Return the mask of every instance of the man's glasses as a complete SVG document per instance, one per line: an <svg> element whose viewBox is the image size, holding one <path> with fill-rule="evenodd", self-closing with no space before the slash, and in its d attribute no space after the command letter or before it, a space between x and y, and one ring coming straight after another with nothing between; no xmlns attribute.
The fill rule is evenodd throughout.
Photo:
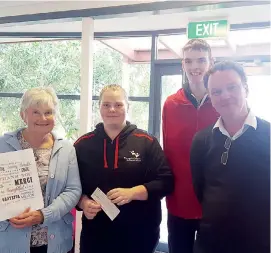
<svg viewBox="0 0 271 253"><path fill-rule="evenodd" d="M222 153L221 159L221 163L224 165L226 165L228 160L229 150L231 146L231 138L227 138L225 142L224 146L226 150L226 151Z"/></svg>

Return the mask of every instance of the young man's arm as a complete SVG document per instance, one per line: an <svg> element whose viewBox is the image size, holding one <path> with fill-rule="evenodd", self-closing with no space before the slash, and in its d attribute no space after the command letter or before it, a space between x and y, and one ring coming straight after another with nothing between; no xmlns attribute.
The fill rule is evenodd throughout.
<svg viewBox="0 0 271 253"><path fill-rule="evenodd" d="M195 193L199 202L201 203L203 198L204 182L204 167L206 146L205 143L205 137L203 132L198 132L200 133L196 134L193 140L190 155L190 160L192 177L193 185Z"/></svg>
<svg viewBox="0 0 271 253"><path fill-rule="evenodd" d="M146 177L147 181L144 185L147 190L148 194L148 198L157 198L161 199L166 196L172 193L174 189L174 180L172 172L169 166L164 153L157 139L154 137L149 147L147 158L148 172Z"/></svg>

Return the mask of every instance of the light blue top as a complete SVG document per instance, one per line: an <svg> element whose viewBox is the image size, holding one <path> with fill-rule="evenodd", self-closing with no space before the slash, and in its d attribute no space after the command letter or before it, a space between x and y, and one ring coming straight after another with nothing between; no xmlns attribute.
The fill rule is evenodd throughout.
<svg viewBox="0 0 271 253"><path fill-rule="evenodd" d="M72 240L72 227L73 217L70 212L77 204L81 196L81 186L76 155L75 150L71 143L58 137L54 133L53 135L55 140L49 166L49 170L48 181L46 189L45 207L41 210L44 216L44 221L42 226L48 226L48 253L66 253L71 250L73 241ZM31 227L20 229L16 229L11 226L8 221L2 221L0 224L0 253L30 253L30 249ZM16 135L20 129L14 132L4 134L4 136L0 137L0 153L10 152L22 149Z"/></svg>

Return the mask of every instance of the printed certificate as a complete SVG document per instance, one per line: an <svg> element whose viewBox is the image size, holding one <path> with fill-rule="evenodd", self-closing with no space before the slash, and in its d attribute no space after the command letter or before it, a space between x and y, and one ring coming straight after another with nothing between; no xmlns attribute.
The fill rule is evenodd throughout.
<svg viewBox="0 0 271 253"><path fill-rule="evenodd" d="M2 221L16 216L22 213L25 209L29 207L33 210L37 210L43 208L44 206L40 183L33 151L31 148L23 150L5 153L0 153L0 221Z"/></svg>

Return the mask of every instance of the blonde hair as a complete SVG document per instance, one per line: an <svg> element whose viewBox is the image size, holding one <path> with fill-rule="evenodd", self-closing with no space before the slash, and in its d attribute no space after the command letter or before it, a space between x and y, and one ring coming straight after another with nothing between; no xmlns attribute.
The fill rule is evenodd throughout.
<svg viewBox="0 0 271 253"><path fill-rule="evenodd" d="M102 97L104 93L105 92L109 90L114 91L121 91L123 94L126 102L129 107L129 102L128 98L127 93L124 88L120 85L116 84L109 84L111 85L107 85L101 90L99 98L99 106L101 103Z"/></svg>
<svg viewBox="0 0 271 253"><path fill-rule="evenodd" d="M29 107L39 105L43 105L45 104L49 106L53 109L54 114L58 114L59 110L58 109L59 105L59 101L53 88L51 87L37 87L29 89L23 94L21 101L20 113L24 113Z"/></svg>

